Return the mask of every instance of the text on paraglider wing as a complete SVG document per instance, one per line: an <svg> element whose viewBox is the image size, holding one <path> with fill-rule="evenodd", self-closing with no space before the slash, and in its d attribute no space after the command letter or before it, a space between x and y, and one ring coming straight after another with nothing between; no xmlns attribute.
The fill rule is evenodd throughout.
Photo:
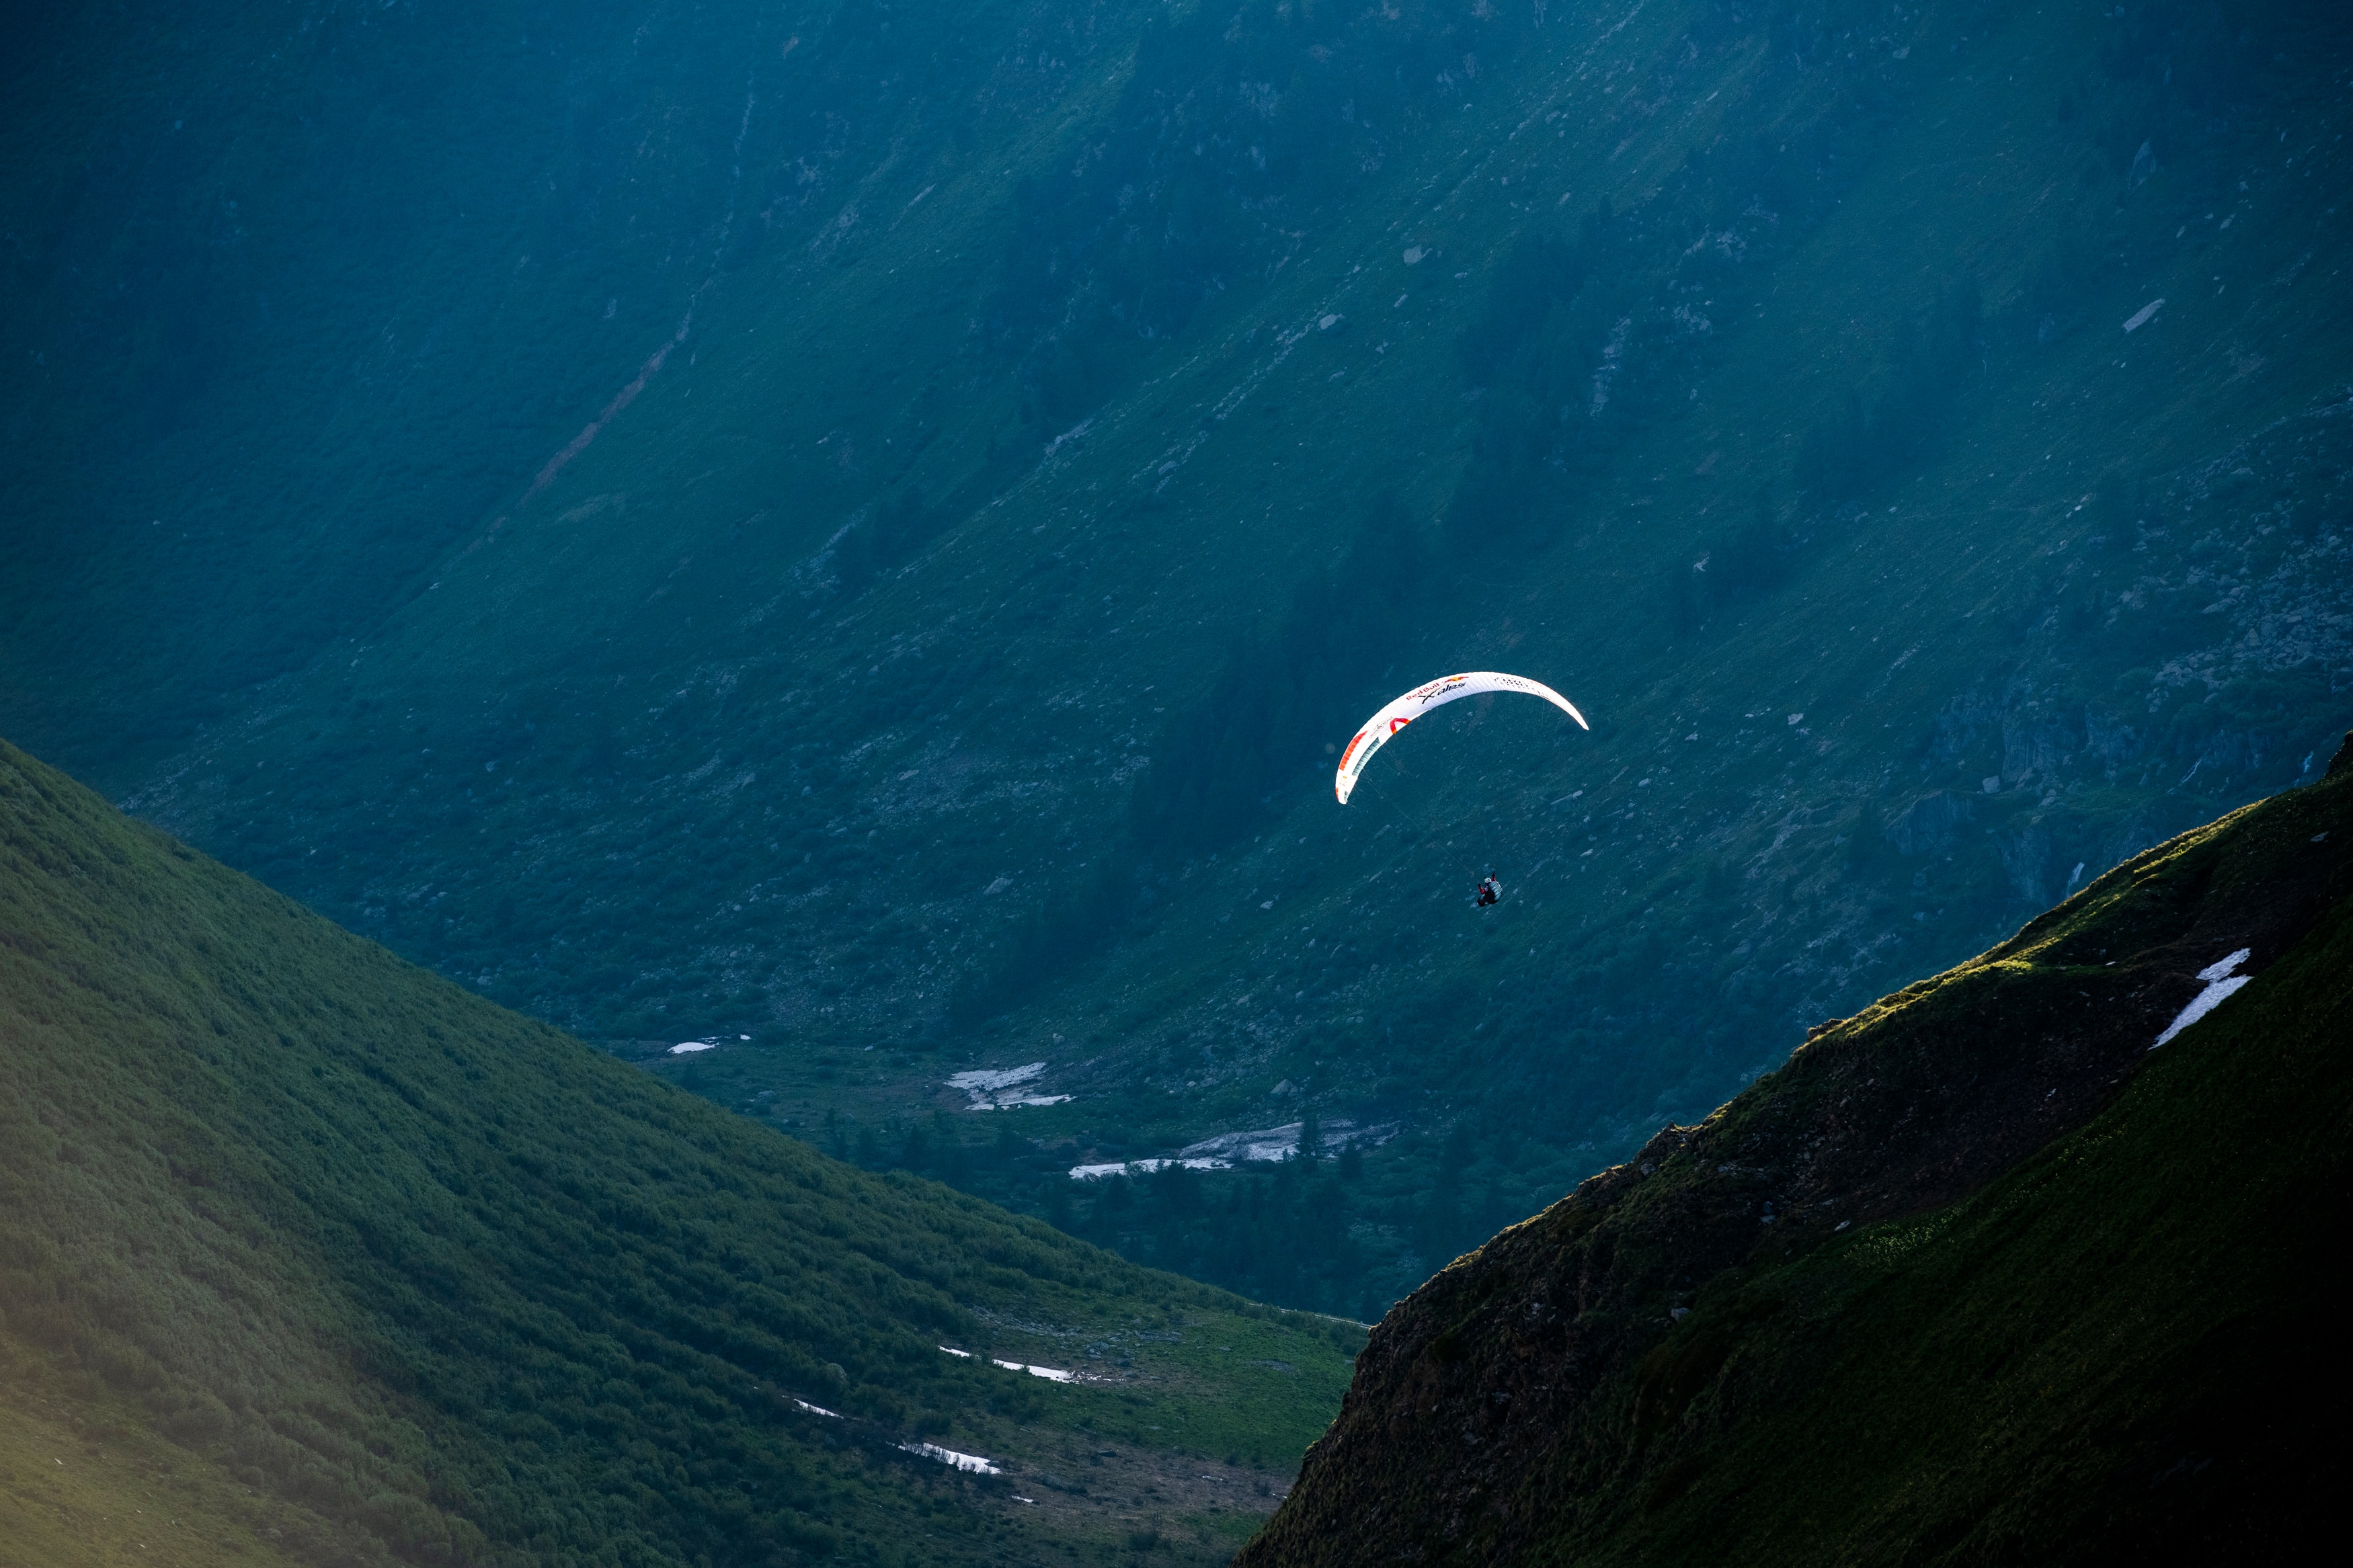
<svg viewBox="0 0 2353 1568"><path fill-rule="evenodd" d="M1363 724L1341 758L1335 775L1335 798L1346 805L1356 774L1367 765L1375 750L1418 717L1416 710L1427 710L1463 697L1505 690L1538 697L1561 710L1580 726L1588 728L1582 715L1560 694L1542 683L1523 677L1490 671L1474 671L1450 676L1417 688L1386 704ZM1372 738L1369 745L1361 744L1369 734Z"/></svg>

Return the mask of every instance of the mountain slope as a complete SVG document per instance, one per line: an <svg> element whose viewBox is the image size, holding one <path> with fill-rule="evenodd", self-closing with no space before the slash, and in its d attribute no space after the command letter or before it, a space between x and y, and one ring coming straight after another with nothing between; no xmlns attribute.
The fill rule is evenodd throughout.
<svg viewBox="0 0 2353 1568"><path fill-rule="evenodd" d="M1979 959L1819 1030L1788 1061L1698 1126L1665 1128L1639 1156L1446 1269L1376 1330L1338 1424L1313 1450L1298 1489L1239 1563L1663 1562L2217 1561L2261 1558L2310 1537L2344 1478L2344 1456L2321 1426L2353 1374L2315 1264L2344 1243L2353 1005L2353 735L2327 778L2139 855ZM2212 974L2254 978L2153 1052Z"/></svg>
<svg viewBox="0 0 2353 1568"><path fill-rule="evenodd" d="M1178 1558L1220 1557L1329 1412L1343 1380L1355 1326L1280 1314L1131 1264L927 1182L866 1176L460 991L178 845L13 749L0 752L0 1378L28 1423L12 1437L0 1505L26 1526L0 1531L41 1562L56 1539L103 1558L151 1485L175 1502L170 1561L684 1562L718 1558L978 1561L1104 1556L1158 1529ZM902 1445L921 1442L994 1458L1004 1475L967 1477ZM70 1436L69 1479L38 1468L46 1437Z"/></svg>
<svg viewBox="0 0 2353 1568"><path fill-rule="evenodd" d="M7 403L1 721L136 811L468 986L600 1040L744 1037L679 1075L1099 1237L1271 1299L1368 1315L1461 1247L1760 1071L1789 1029L1965 957L2110 864L2309 771L2353 672L2343 116L2349 58L2343 6L2152 4L2116 13L2006 4L1306 6L1231 5L416 7L155 24L153 58L76 31L6 109L20 363ZM1138 1205L1063 1173L1305 1120L1384 1129L1359 1178L1283 1196L1246 1173ZM1330 805L1324 749L1409 680L1495 665L1550 679L1600 721L1589 738L1499 707L1418 725L1357 805ZM1041 1061L1050 1075L1010 1140L977 1135L945 1079ZM1467 888L1493 864L1513 896L1473 925Z"/></svg>

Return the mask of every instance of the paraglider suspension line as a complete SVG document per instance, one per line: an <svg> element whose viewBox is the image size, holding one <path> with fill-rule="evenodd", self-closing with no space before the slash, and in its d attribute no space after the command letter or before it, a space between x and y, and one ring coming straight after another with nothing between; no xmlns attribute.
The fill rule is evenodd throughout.
<svg viewBox="0 0 2353 1568"><path fill-rule="evenodd" d="M1443 836L1446 830L1444 823L1434 816L1425 819L1398 803L1368 776L1362 776L1359 787L1367 787L1396 813L1409 829L1422 832L1446 854L1451 862L1466 875L1476 879L1486 870L1451 847ZM1391 759L1390 769L1400 776L1410 777L1409 772Z"/></svg>

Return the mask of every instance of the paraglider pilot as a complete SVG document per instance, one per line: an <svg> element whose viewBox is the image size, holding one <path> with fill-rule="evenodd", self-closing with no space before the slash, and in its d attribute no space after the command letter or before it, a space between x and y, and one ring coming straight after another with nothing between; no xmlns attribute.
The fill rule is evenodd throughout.
<svg viewBox="0 0 2353 1568"><path fill-rule="evenodd" d="M1477 906L1482 908L1495 904L1499 900L1501 889L1499 883L1493 875L1490 874L1482 879L1477 889Z"/></svg>

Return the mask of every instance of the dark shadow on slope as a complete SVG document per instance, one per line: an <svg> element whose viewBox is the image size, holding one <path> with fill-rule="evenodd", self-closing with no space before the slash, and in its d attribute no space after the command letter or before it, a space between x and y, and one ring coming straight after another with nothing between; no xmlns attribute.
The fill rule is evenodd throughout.
<svg viewBox="0 0 2353 1568"><path fill-rule="evenodd" d="M1319 764L1329 765L1329 738L1360 717L1368 694L1428 621L1431 543L1395 499L1383 497L1366 511L1342 564L1298 587L1282 618L1271 631L1245 637L1229 649L1208 697L1172 720L1153 746L1154 765L1134 784L1118 836L1102 854L1071 869L1065 887L1008 938L1003 957L966 974L952 995L947 1016L951 1029L967 1030L1015 1005L1150 919L1159 879L1169 868L1228 847L1282 813L1300 780Z"/></svg>
<svg viewBox="0 0 2353 1568"><path fill-rule="evenodd" d="M2347 1227L2343 1120L2353 1100L2353 1059L2342 1047L2353 925L2353 736L2324 783L2263 802L2137 858L1978 960L1819 1029L1785 1066L1695 1127L1666 1127L1636 1156L1435 1279L1376 1330L1340 1420L1314 1451L1294 1495L1240 1561L1250 1565L1350 1563L1402 1550L1455 1561L1609 1563L2256 1560L2297 1535L2342 1483L2344 1459L2317 1430L2353 1366L2321 1321L2330 1283L2307 1260ZM2254 977L2220 1010L2154 1051L2151 1045L2225 967Z"/></svg>

